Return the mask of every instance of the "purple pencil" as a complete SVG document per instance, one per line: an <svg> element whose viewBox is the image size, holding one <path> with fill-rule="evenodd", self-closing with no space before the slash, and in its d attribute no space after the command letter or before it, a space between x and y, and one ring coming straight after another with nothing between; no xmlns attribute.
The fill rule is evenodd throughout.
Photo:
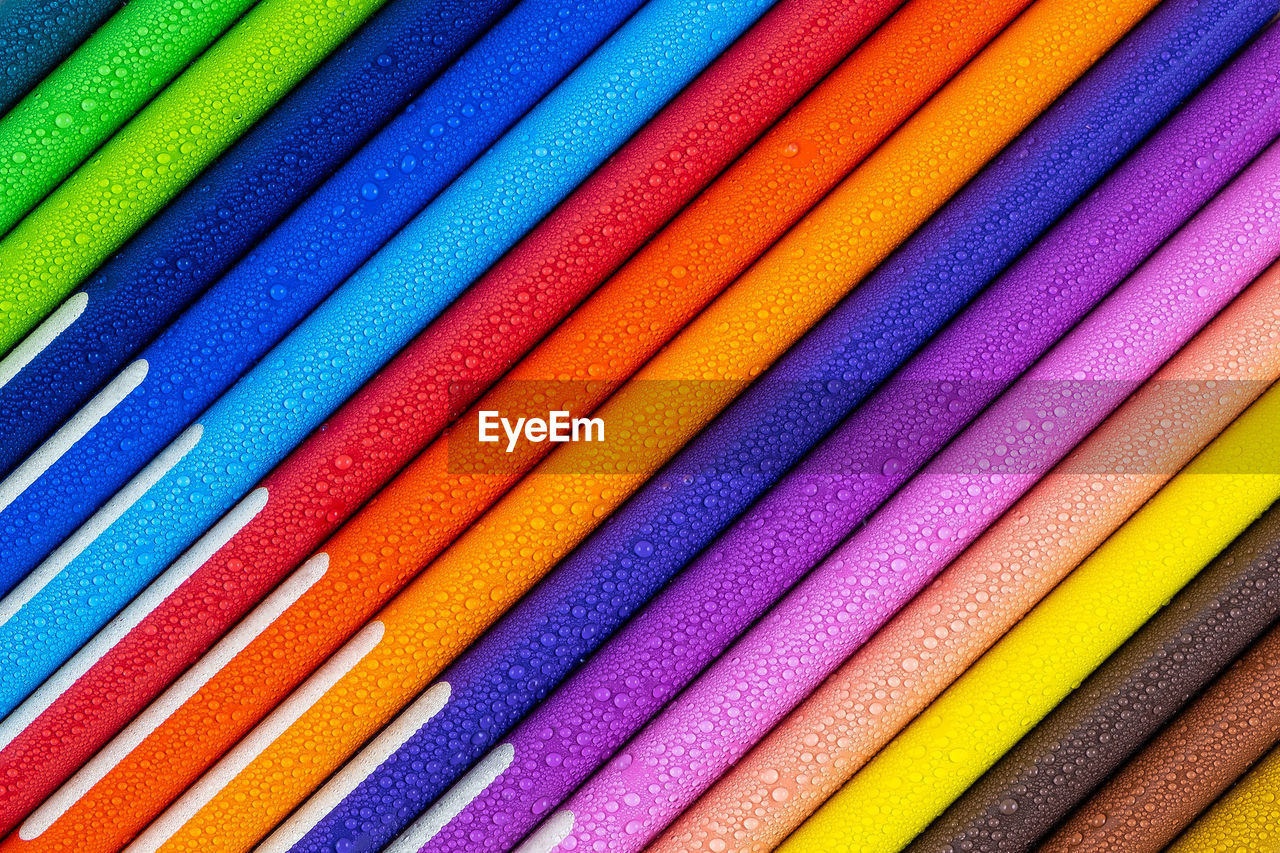
<svg viewBox="0 0 1280 853"><path fill-rule="evenodd" d="M1280 101L1269 59L1280 42L1280 29L1273 28L1073 211L721 539L392 846L393 851L462 851L480 837L499 850L571 791L823 555L850 534L913 471L919 468L1092 308L1280 130ZM714 768L688 785L652 778L617 801L637 817L607 829L611 849L636 849L719 773ZM1177 344L1173 339L1159 341L1133 374L1072 401L1084 427L1102 417ZM721 768L759 735L754 722L740 743L728 743L707 767ZM1083 433L1073 425L1066 438L1056 436L1044 447L1045 461L1069 448ZM1028 486L1051 461L1015 479ZM1058 396L1065 390L1055 381L1037 392ZM656 799L662 818L650 820L647 805ZM552 834L568 822L562 813L550 823ZM736 700L716 705L726 715ZM779 697L785 709L806 691L793 698ZM633 821L641 832L624 832Z"/></svg>

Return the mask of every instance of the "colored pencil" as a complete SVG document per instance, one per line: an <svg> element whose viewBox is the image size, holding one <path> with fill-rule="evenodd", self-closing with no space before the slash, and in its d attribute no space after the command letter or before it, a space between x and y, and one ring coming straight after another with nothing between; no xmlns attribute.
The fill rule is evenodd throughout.
<svg viewBox="0 0 1280 853"><path fill-rule="evenodd" d="M1280 253L1280 238L1266 237L1237 244L1235 234L1249 224L1266 233L1272 212L1257 198L1280 158L1278 144L1232 183L1216 215L1200 215L983 414L711 667L553 815L530 843L529 850L572 849L612 835L646 843L875 632L1160 365ZM1211 286L1198 283L1196 274L1209 257L1233 260ZM1118 336L1127 342L1122 352L1112 344ZM629 792L649 793L636 801Z"/></svg>
<svg viewBox="0 0 1280 853"><path fill-rule="evenodd" d="M1273 750L1258 765L1203 816L1192 825L1169 849L1170 853L1238 853L1273 849L1280 838L1280 818L1276 805L1277 774L1280 770L1280 750Z"/></svg>
<svg viewBox="0 0 1280 853"><path fill-rule="evenodd" d="M1272 339L1280 273L1274 266L1263 278L1271 287L1254 287L1241 296L958 559L732 769L652 846L655 851L771 850L899 732L1226 426L1280 375L1280 348ZM1204 383L1206 375L1225 381Z"/></svg>
<svg viewBox="0 0 1280 853"><path fill-rule="evenodd" d="M148 764L151 749L163 749L172 768L172 759L197 762L188 739L170 740L173 733L182 732L189 715L203 716L208 702L218 703L223 690L233 690L242 709L249 703L272 707L279 694L273 692L316 665L343 630L331 620L324 631L316 631L316 620L309 615L315 605L336 595L341 606L322 605L324 611L352 626L345 631L352 631L370 611L361 609L383 595L383 580L391 587L403 582L425 562L424 552L448 533L447 527L458 524L460 513L439 514L420 497L428 494L435 500L480 500L477 489L506 477L464 475L464 486L440 493L420 489L424 478L436 479L449 470L447 458L428 451L428 456L411 465L396 483L325 547L328 572L271 626L271 634L249 644L239 658L216 666L217 672L192 701L177 710L165 712L167 720L143 748L126 757L124 764L104 768L111 779L97 790L103 793L123 781L133 787L133 768ZM964 75L964 83L942 100L946 107L929 110L905 129L904 139L884 150L868 168L858 172L852 184L846 182L834 195L845 207L871 214L881 208L886 186L897 186L917 169L949 179L936 184L932 192L903 202L900 220L895 209L890 221L918 223L954 189L1029 120L1098 55L1092 29L1086 32L1052 47L1061 62L1019 70L1020 45L999 52L1001 65L987 64L979 77ZM428 652L417 661L428 679L467 638L497 616L515 594L549 566L535 565L518 575L508 574L505 563L522 564L528 555L521 556L522 549L513 542L510 548L504 544L499 551L486 545L488 556L483 564L463 553L450 556L447 563L441 561L403 597L406 628L414 631L422 616L430 616L435 605L424 610L414 602L435 602L437 584L462 586L445 596L450 612L469 614L467 623L441 625L438 640L413 639L408 646L388 643L382 647L389 650L414 648ZM787 339L765 338L739 324L721 319L741 316L740 305L783 305L777 295L786 296L788 312L818 319L828 301L816 299L813 287L798 293L789 283L766 272L752 276L749 287L740 282L690 328L696 330L680 346L668 347L658 368L677 376L689 376L687 364L714 365L711 355L733 366L715 369L734 381L722 383L716 397L705 399L705 382L689 390L697 392L700 410L709 414L728 401L721 395L732 392L742 371L751 369L740 361L742 344L761 354L753 356L766 362L785 346ZM974 139L961 114L948 111L966 102L971 104L980 99L1008 105L1009 112L996 110L990 128L993 136L982 136L980 150L973 150ZM854 252L864 270L875 264L876 252L885 253L899 237L896 231L852 247L843 241L832 242L830 250L837 253ZM345 738L322 756L307 748L313 759L307 762L312 771L324 775L364 738L362 734L351 732L352 741ZM308 777L298 775L289 787L272 790L272 804L257 811L266 820L272 812L307 794ZM365 562L360 556L369 552L365 542L382 540L388 524L392 525L400 545L387 559ZM552 379L559 376L568 355L581 355L582 338L575 336L560 339L556 356L546 363ZM1126 16L1110 16L1096 25L1115 39L1146 7L1124 6ZM475 591L476 569L488 565L507 586L502 595ZM1026 99L1010 103L1006 93L1010 74L1038 81L1027 88ZM835 278L821 271L818 279L826 282L831 302L853 285L851 273ZM567 478L557 475L540 479L544 486L554 481L566 486L577 485L593 488L604 481L597 477ZM930 151L951 150L951 145L958 145L940 173L929 157L920 158L923 145ZM401 695L399 688L378 698L387 706L378 713L384 719L394 712ZM271 650L284 640L290 643L290 668L281 667ZM632 398L638 404L633 416L642 418L651 385L644 383ZM356 567L363 578L359 599L344 581ZM540 489L519 500L532 502L531 510L546 505L547 495ZM954 129L939 140L934 123L935 116L947 118ZM74 805L75 814L92 814L96 793ZM419 507L408 525L395 517L401 508ZM789 264L792 258L776 249L769 263ZM216 721L201 745L213 745L212 732L229 727ZM805 260L820 270L826 269L826 261L815 254ZM313 681L312 689L302 688L300 703L316 697ZM475 534L480 542L494 542L476 527L467 537ZM249 739L256 750L266 739L260 734ZM286 717L278 714L266 724L268 731ZM361 716L358 726L375 724L371 716ZM143 788L157 784L153 778L143 778ZM582 535L577 529L564 528L564 535ZM397 492L417 496L404 503ZM217 779L229 764L210 772ZM169 753L169 746L182 744L178 754ZM357 637L355 649L372 636ZM176 806L179 810L189 808L190 798ZM411 698L413 687L407 684L405 699ZM302 635L286 625L300 624ZM511 376L518 381L522 375L519 367ZM333 670L324 670L318 678L328 678ZM286 749L291 738L274 745ZM244 751L228 761L243 761ZM554 559L554 552L547 552L539 558ZM192 796L201 796L211 788L205 787ZM620 293L614 298L627 299L629 293ZM617 483L617 474L604 475ZM653 306L640 306L648 314ZM592 465L592 456L588 453L585 460ZM561 539L567 548L572 539ZM440 521L423 519L427 514ZM349 655L338 659L349 663ZM436 450L447 451L442 443ZM69 784L80 784L74 777ZM593 328L588 324L577 329Z"/></svg>
<svg viewBox="0 0 1280 853"><path fill-rule="evenodd" d="M0 615L0 653L15 666L0 666L0 702L12 708L249 491L252 485L431 320L500 254L600 163L724 47L720 36L744 28L768 6L764 1L718 7L720 14L707 19L684 5L694 0L668 0L644 9L494 147L233 386L6 596ZM183 371L155 368L145 354L123 376L142 383L130 397L95 425L91 437L76 444L3 511L14 525L40 507L48 519L70 514L53 499L74 500L87 493L120 461L145 459L135 452L159 431L156 400L184 406L199 386L174 381ZM181 319L153 347L171 346L185 356L183 367L235 370L226 358L206 355L219 336L190 336ZM222 303L246 292L225 279L201 304L223 323L238 312ZM316 245L290 242L282 249L299 262L293 274L305 277ZM618 70L642 64L656 69L629 76L637 98L619 98L616 92ZM693 46L672 64L663 56L674 40ZM331 205L294 213L330 224ZM254 305L273 302L278 283L253 296ZM458 247L446 254L422 251L442 240ZM41 614L53 601L62 616L52 625ZM541 143L550 137L575 140L552 150ZM346 244L339 229L326 229L327 236ZM95 586L82 584L88 576L103 579ZM373 182L360 193L381 194ZM49 535L46 525L27 537ZM260 489L249 503L260 509ZM584 113L600 116L584 126ZM185 423L168 423L174 433Z"/></svg>
<svg viewBox="0 0 1280 853"><path fill-rule="evenodd" d="M254 0L138 0L125 6L0 119L0 175L0 236L4 235L37 203L198 56L253 5Z"/></svg>
<svg viewBox="0 0 1280 853"><path fill-rule="evenodd" d="M766 10L765 2L718 6L713 16L692 0L666 0L648 5L542 103L406 229L377 257L316 311L160 458L173 467L162 471L149 496L126 494L131 503L118 522L100 535L92 519L81 533L93 542L78 552L70 564L45 564L9 597L13 614L0 630L24 638L8 648L28 662L4 671L16 697L39 680L40 668L75 650L77 630L84 640L161 569L171 556L218 514L212 500L231 494L245 476L264 472L311 423L297 423L339 400L422 326L442 304L496 258L504 243L516 239L724 47L726 42ZM112 562L112 595L97 587L92 599L73 606L67 599L84 595L76 579L83 571L102 577L103 557ZM70 617L51 632L39 615L45 601L57 599ZM422 253L424 242L445 240L451 234L460 248L447 254ZM539 142L552 137L574 141L551 151ZM211 533L216 540L234 515ZM163 548L171 549L163 560L155 554Z"/></svg>
<svg viewBox="0 0 1280 853"><path fill-rule="evenodd" d="M184 823L179 844L208 833L198 828L208 819L223 827L220 810L251 792L264 798L257 811L291 808L310 779L322 778L368 736L368 729L399 709L451 654L544 571L547 564L587 533L601 513L592 503L620 500L619 473L638 480L676 449L701 418L686 427L683 423L657 456L645 438L621 448L588 447L580 457L557 454L548 460L547 476L528 476L392 604L381 619L353 639L330 669L321 669L295 696L301 719L277 715L248 738L253 745L228 757L153 827L152 840ZM744 302L758 306L778 302L758 299L743 287L761 282L795 301L799 296L785 278L748 274L639 375L636 392L616 396L600 413L630 436L646 434L648 379L664 379L663 388L677 387L692 363L713 364L712 357L730 365L733 372L702 374L734 379L744 353L742 344L723 345L721 340L748 337L752 347L780 345L755 329L721 321L717 309L733 317ZM416 571L415 557L440 533L423 520L425 508L414 480L434 475L421 458L323 550L335 578L342 578L348 570L332 568L355 561L390 530L398 542L395 549L383 548L380 572L399 564L403 571ZM687 385L677 412L692 410L714 415L735 383L720 383L709 397L706 382ZM275 761L294 765L302 744L313 744L316 727L332 732L320 738L329 748L321 754L306 746L302 772L292 772L285 785L261 786L254 779L264 773L276 778ZM369 703L347 708L343 697L374 671L405 673L394 678L378 677L380 685ZM526 530L557 505L573 510L559 523L547 527L532 555L522 544ZM245 664L233 664L218 675L226 683L244 682L232 674L253 667L247 680L256 686L279 677L251 660L258 652L249 652ZM829 209L856 196L845 183L823 206ZM800 304L805 311L822 311L811 287ZM366 652L368 656L329 690L330 680ZM568 478L552 471L611 471ZM763 262L777 263L790 258L777 248ZM439 602L451 613L447 629L441 620ZM629 466L638 459L630 450L642 448L639 471ZM826 264L816 251L804 262ZM395 516L412 506L413 521ZM439 471L444 460L425 458ZM308 611L300 603L293 620ZM486 591L490 577L500 584ZM466 618L461 630L454 615ZM282 719L289 731L279 733ZM615 405L620 417L608 414Z"/></svg>

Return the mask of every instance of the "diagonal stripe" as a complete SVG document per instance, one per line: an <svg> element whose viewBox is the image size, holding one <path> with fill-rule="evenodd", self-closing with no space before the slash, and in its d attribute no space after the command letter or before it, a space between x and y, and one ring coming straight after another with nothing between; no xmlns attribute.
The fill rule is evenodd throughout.
<svg viewBox="0 0 1280 853"><path fill-rule="evenodd" d="M441 682L430 688L405 712L389 725L322 788L302 806L264 842L255 849L255 853L286 853L335 808L427 722L442 710L450 698L451 690L449 683Z"/></svg>
<svg viewBox="0 0 1280 853"><path fill-rule="evenodd" d="M38 479L143 382L148 372L149 366L147 360L139 359L130 364L28 457L0 484L0 513L4 510Z"/></svg>
<svg viewBox="0 0 1280 853"><path fill-rule="evenodd" d="M191 576L202 565L266 506L268 497L266 487L255 490L237 505L155 582L145 590L72 658L50 677L25 701L0 723L0 751L8 747L15 737L34 721Z"/></svg>
<svg viewBox="0 0 1280 853"><path fill-rule="evenodd" d="M0 628L8 622L48 584L175 466L198 444L203 433L203 427L198 423L187 429L127 484L6 596L0 600Z"/></svg>
<svg viewBox="0 0 1280 853"><path fill-rule="evenodd" d="M358 633L239 743L125 849L127 853L155 853L176 833L319 700L369 653L378 645L385 633L385 625L375 620Z"/></svg>
<svg viewBox="0 0 1280 853"><path fill-rule="evenodd" d="M569 836L574 824L574 814L567 810L561 810L554 814L529 836L526 840L514 853L549 853Z"/></svg>
<svg viewBox="0 0 1280 853"><path fill-rule="evenodd" d="M199 690L236 655L246 647L323 576L328 568L328 556L322 553L307 562L269 596L234 629L118 735L24 822L19 831L19 838L28 841L39 836L57 821L60 817Z"/></svg>
<svg viewBox="0 0 1280 853"><path fill-rule="evenodd" d="M502 744L491 752L460 780L386 849L383 853L415 853L478 797L512 764L515 752L512 744Z"/></svg>
<svg viewBox="0 0 1280 853"><path fill-rule="evenodd" d="M88 293L80 292L71 296L52 314L34 330L0 362L0 389L16 376L63 332L68 328L83 314L88 302Z"/></svg>

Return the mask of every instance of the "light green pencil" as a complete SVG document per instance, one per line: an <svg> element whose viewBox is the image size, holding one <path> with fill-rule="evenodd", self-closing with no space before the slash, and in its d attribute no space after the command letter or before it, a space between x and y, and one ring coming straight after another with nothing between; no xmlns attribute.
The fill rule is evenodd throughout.
<svg viewBox="0 0 1280 853"><path fill-rule="evenodd" d="M2 236L50 191L252 5L253 0L134 0L108 21L0 120L0 231Z"/></svg>
<svg viewBox="0 0 1280 853"><path fill-rule="evenodd" d="M386 1L377 0L263 0L236 25L0 240L0 356L9 350L92 271Z"/></svg>

